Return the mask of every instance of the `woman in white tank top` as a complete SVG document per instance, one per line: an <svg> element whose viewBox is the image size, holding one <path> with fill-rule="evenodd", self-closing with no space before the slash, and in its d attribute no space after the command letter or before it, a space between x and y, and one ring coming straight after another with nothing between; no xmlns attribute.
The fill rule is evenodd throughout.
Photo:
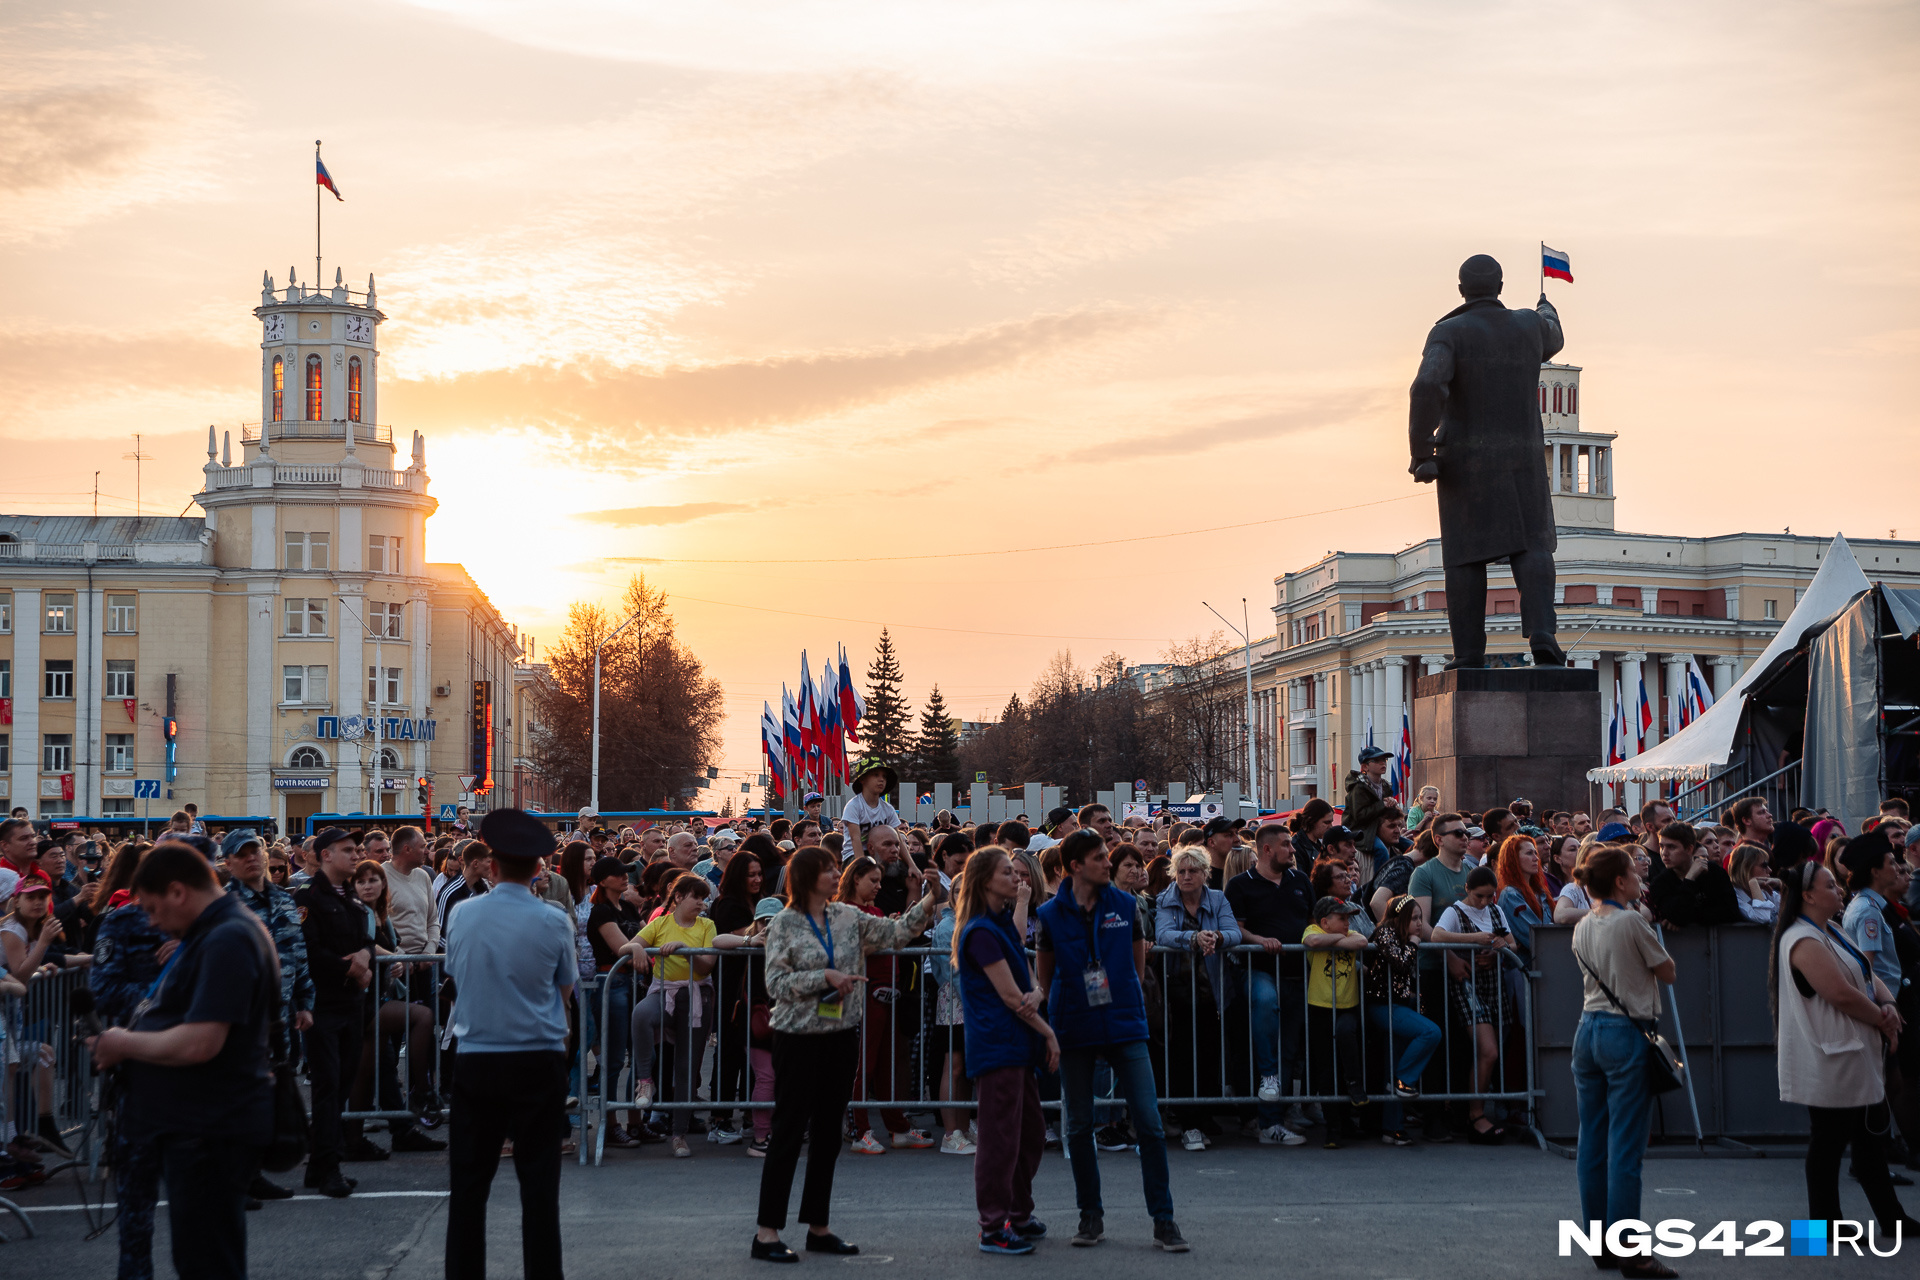
<svg viewBox="0 0 1920 1280"><path fill-rule="evenodd" d="M1775 934L1769 984L1774 1007L1780 1099L1808 1106L1811 1134L1806 1163L1810 1218L1831 1220L1843 1217L1838 1185L1842 1153L1852 1144L1853 1166L1884 1236L1899 1226L1911 1237L1920 1224L1905 1213L1893 1189L1886 1161L1891 1118L1885 1095L1884 1058L1902 1035L1901 1019L1886 988L1872 975L1869 963L1834 924L1842 906L1839 888L1828 869L1809 859L1788 871Z"/></svg>

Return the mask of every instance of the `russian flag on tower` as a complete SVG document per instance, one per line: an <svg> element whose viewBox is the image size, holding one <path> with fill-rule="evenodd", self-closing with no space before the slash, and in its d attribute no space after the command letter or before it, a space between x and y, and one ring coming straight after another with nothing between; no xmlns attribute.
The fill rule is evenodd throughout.
<svg viewBox="0 0 1920 1280"><path fill-rule="evenodd" d="M337 200L344 201L334 181L331 177L324 163L316 152L316 181L319 186L324 187L335 195Z"/></svg>

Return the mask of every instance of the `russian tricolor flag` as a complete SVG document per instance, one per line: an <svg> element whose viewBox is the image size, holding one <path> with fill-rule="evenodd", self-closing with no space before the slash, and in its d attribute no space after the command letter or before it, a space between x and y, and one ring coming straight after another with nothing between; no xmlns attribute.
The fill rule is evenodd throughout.
<svg viewBox="0 0 1920 1280"><path fill-rule="evenodd" d="M344 200L320 157L316 153L316 179L317 185L324 187L335 195L337 200Z"/></svg>
<svg viewBox="0 0 1920 1280"><path fill-rule="evenodd" d="M1546 277L1572 282L1569 256L1564 252L1547 247L1542 243L1542 275Z"/></svg>

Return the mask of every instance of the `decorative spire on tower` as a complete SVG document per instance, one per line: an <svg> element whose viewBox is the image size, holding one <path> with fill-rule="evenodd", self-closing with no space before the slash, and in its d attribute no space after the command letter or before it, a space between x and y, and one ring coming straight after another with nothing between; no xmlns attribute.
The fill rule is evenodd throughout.
<svg viewBox="0 0 1920 1280"><path fill-rule="evenodd" d="M217 441L215 425L210 424L208 430L208 436L206 454L210 464L216 456Z"/></svg>
<svg viewBox="0 0 1920 1280"><path fill-rule="evenodd" d="M222 433L221 466L226 467L231 467L231 431Z"/></svg>

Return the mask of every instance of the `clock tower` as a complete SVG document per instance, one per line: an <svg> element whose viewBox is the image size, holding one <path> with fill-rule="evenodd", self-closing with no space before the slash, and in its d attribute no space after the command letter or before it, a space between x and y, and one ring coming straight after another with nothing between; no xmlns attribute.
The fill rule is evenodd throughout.
<svg viewBox="0 0 1920 1280"><path fill-rule="evenodd" d="M360 445L381 445L377 409L377 366L376 329L386 318L376 305L375 281L370 273L364 294L347 287L338 268L332 290L304 289L291 275L284 291L277 289L271 274L263 274L261 301L253 313L262 321L262 372L261 433L243 432L243 444L257 445L263 433L273 445L286 444L285 461L337 461L340 453L332 449L307 450L300 441L340 441L350 455ZM386 432L386 457L377 465L392 466L391 435Z"/></svg>

